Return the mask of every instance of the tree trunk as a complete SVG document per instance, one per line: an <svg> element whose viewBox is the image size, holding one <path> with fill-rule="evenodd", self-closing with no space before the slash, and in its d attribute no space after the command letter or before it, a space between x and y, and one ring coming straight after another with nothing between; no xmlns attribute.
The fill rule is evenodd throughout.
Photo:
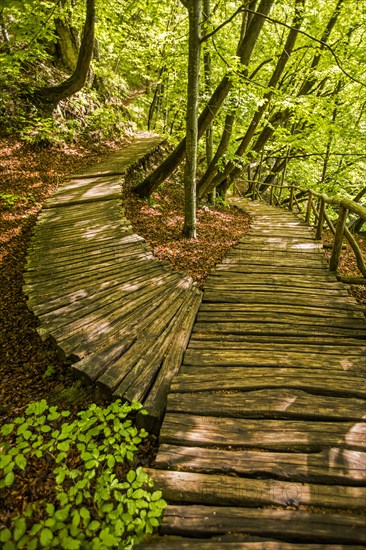
<svg viewBox="0 0 366 550"><path fill-rule="evenodd" d="M86 17L83 31L83 35L79 52L77 64L75 71L67 80L60 84L52 87L40 88L33 93L33 98L38 105L45 110L53 110L61 100L71 96L80 90L86 82L93 53L94 43L95 11L95 0L86 0Z"/></svg>
<svg viewBox="0 0 366 550"><path fill-rule="evenodd" d="M207 41L204 50L203 60L204 64L204 73L205 91L207 98L212 92L212 70L211 55ZM213 158L213 122L211 122L206 131L206 137L205 149L206 155L206 166L209 167ZM203 0L203 8L204 22L205 34L207 30L207 23L211 14L211 0ZM215 190L207 197L209 204L214 205L215 203Z"/></svg>
<svg viewBox="0 0 366 550"><path fill-rule="evenodd" d="M138 185L134 189L135 193L143 197L149 196L158 186L168 178L184 159L186 147L186 138L184 138L161 165ZM247 33L244 38L239 44L237 54L240 58L243 65L248 65L249 60L253 51L255 44L263 26L265 20L260 14L268 15L275 0L261 0L257 14L253 17ZM198 139L201 138L215 117L232 87L232 83L229 75L225 75L213 93L208 103L203 110L198 120Z"/></svg>
<svg viewBox="0 0 366 550"><path fill-rule="evenodd" d="M197 159L198 137L198 112L200 69L200 52L201 46L200 37L200 27L202 12L202 0L188 0L186 3L189 15L189 43L188 66L187 104L186 125L186 161L184 175L185 203L185 215L183 231L184 236L190 238L196 238L196 181Z"/></svg>

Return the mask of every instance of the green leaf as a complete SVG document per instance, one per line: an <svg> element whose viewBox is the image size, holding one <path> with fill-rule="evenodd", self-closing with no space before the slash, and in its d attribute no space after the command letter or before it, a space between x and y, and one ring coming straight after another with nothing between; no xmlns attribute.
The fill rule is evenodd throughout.
<svg viewBox="0 0 366 550"><path fill-rule="evenodd" d="M67 441L63 441L57 444L57 449L61 451L67 452L69 449L70 445L70 441L66 440Z"/></svg>
<svg viewBox="0 0 366 550"><path fill-rule="evenodd" d="M14 539L15 541L19 541L26 531L26 522L25 518L20 518L15 520L14 525L15 529L14 530Z"/></svg>
<svg viewBox="0 0 366 550"><path fill-rule="evenodd" d="M12 538L12 534L10 530L11 529L6 528L0 530L0 540L1 542L5 542L11 539Z"/></svg>
<svg viewBox="0 0 366 550"><path fill-rule="evenodd" d="M66 476L66 472L65 470L61 470L57 475L55 479L56 483L59 485L61 485L63 482Z"/></svg>
<svg viewBox="0 0 366 550"><path fill-rule="evenodd" d="M7 487L10 487L13 483L15 478L14 474L12 471L6 474L4 481L4 485Z"/></svg>
<svg viewBox="0 0 366 550"><path fill-rule="evenodd" d="M113 455L109 455L107 460L107 464L109 468L113 468L115 464L115 459Z"/></svg>
<svg viewBox="0 0 366 550"><path fill-rule="evenodd" d="M151 496L151 501L155 501L159 500L162 496L162 491L158 490L159 491L155 491Z"/></svg>
<svg viewBox="0 0 366 550"><path fill-rule="evenodd" d="M55 519L62 522L66 521L67 518L69 514L70 505L65 507L60 509L55 512L54 515Z"/></svg>
<svg viewBox="0 0 366 550"><path fill-rule="evenodd" d="M88 522L89 524L90 518L90 513L88 509L84 507L83 506L80 510L80 515L82 518L84 523L84 527Z"/></svg>
<svg viewBox="0 0 366 550"><path fill-rule="evenodd" d="M134 470L130 470L127 475L127 481L131 484L135 480L136 476L136 472Z"/></svg>
<svg viewBox="0 0 366 550"><path fill-rule="evenodd" d="M23 470L24 470L27 464L27 461L23 454L20 454L15 457L15 462L18 467Z"/></svg>
<svg viewBox="0 0 366 550"><path fill-rule="evenodd" d="M14 428L14 424L12 423L7 424L3 425L1 429L1 433L3 436L7 436L8 435L12 432Z"/></svg>
<svg viewBox="0 0 366 550"><path fill-rule="evenodd" d="M87 527L88 531L96 531L100 526L100 522L96 520L92 520Z"/></svg>
<svg viewBox="0 0 366 550"><path fill-rule="evenodd" d="M80 523L80 514L78 510L74 510L72 513L72 525L76 527L78 527Z"/></svg>
<svg viewBox="0 0 366 550"><path fill-rule="evenodd" d="M11 460L12 460L10 455L4 454L3 453L0 457L0 469L4 469L9 463L10 465Z"/></svg>
<svg viewBox="0 0 366 550"><path fill-rule="evenodd" d="M40 542L43 547L49 547L50 544L53 538L53 534L51 530L49 528L45 527L41 529L40 536Z"/></svg>
<svg viewBox="0 0 366 550"><path fill-rule="evenodd" d="M16 547L13 541L10 540L6 542L5 543L3 547L2 550L16 550Z"/></svg>
<svg viewBox="0 0 366 550"><path fill-rule="evenodd" d="M145 493L145 491L144 490L140 488L135 490L132 495L132 498L137 499L142 499L144 497Z"/></svg>
<svg viewBox="0 0 366 550"><path fill-rule="evenodd" d="M46 506L46 511L48 515L49 516L53 516L55 512L55 508L53 504L51 503L47 503Z"/></svg>

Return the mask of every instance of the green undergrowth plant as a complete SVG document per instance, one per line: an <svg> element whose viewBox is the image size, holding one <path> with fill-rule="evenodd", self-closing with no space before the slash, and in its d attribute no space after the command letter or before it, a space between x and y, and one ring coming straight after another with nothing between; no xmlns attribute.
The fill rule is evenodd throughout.
<svg viewBox="0 0 366 550"><path fill-rule="evenodd" d="M74 420L68 421L69 411L60 411L43 400L29 405L23 415L2 427L0 447L0 492L4 495L17 491L26 480L28 474L32 469L49 471L53 486L52 497L28 503L18 515L13 515L6 525L0 525L0 546L3 550L48 548L104 550L109 548L130 549L158 526L166 504L160 491L154 491L152 481L141 467L134 468L133 463L138 447L148 435L144 429L137 428L129 417L142 407L140 403L123 404L118 400L104 408L92 405L86 410L79 412Z"/></svg>

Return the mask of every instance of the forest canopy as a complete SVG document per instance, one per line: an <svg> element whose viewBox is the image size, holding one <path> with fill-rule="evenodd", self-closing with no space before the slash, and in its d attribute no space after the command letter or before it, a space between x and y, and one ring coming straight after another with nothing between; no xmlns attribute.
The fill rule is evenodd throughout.
<svg viewBox="0 0 366 550"><path fill-rule="evenodd" d="M204 200L214 192L224 197L233 182L244 182L246 186L259 181L263 190L268 183L284 179L305 188L312 187L324 192L355 198L363 190L366 161L366 8L363 0L232 0L132 0L15 0L2 0L0 10L0 121L4 131L19 133L23 139L42 145L79 139L86 135L91 139L130 134L142 128L169 137L173 153L135 189L142 196L148 196L182 163L187 153L186 124L194 107L199 141L196 153L197 174L191 172L198 200ZM195 76L199 80L197 101L187 105L187 82L191 77L189 91ZM200 62L194 77L189 61L195 39ZM196 35L192 35L193 7L199 20Z"/></svg>

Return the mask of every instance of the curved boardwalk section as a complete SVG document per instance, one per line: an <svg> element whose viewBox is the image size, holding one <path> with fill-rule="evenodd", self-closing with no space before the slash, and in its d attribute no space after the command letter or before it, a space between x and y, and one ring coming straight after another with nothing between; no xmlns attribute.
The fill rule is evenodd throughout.
<svg viewBox="0 0 366 550"><path fill-rule="evenodd" d="M277 550L295 548L361 548L366 542L365 516L366 498L366 426L365 347L366 325L363 311L349 295L345 286L329 273L321 248L312 231L292 214L273 207L238 200L254 218L250 232L227 256L207 281L204 296L180 372L173 380L162 428L156 468L148 471L169 501L161 533L178 537L159 538L158 548L239 549L243 548Z"/></svg>
<svg viewBox="0 0 366 550"><path fill-rule="evenodd" d="M42 338L51 338L78 374L100 385L116 397L143 402L150 414L140 420L149 428L156 429L160 424L170 380L179 368L202 295L192 284L191 279L184 275L170 272L163 263L154 259L144 240L134 233L121 208L121 185L125 172L136 164L140 163L159 145L160 139L147 135L99 164L65 182L47 202L39 217L28 253L24 290L30 307L40 320L39 332Z"/></svg>

